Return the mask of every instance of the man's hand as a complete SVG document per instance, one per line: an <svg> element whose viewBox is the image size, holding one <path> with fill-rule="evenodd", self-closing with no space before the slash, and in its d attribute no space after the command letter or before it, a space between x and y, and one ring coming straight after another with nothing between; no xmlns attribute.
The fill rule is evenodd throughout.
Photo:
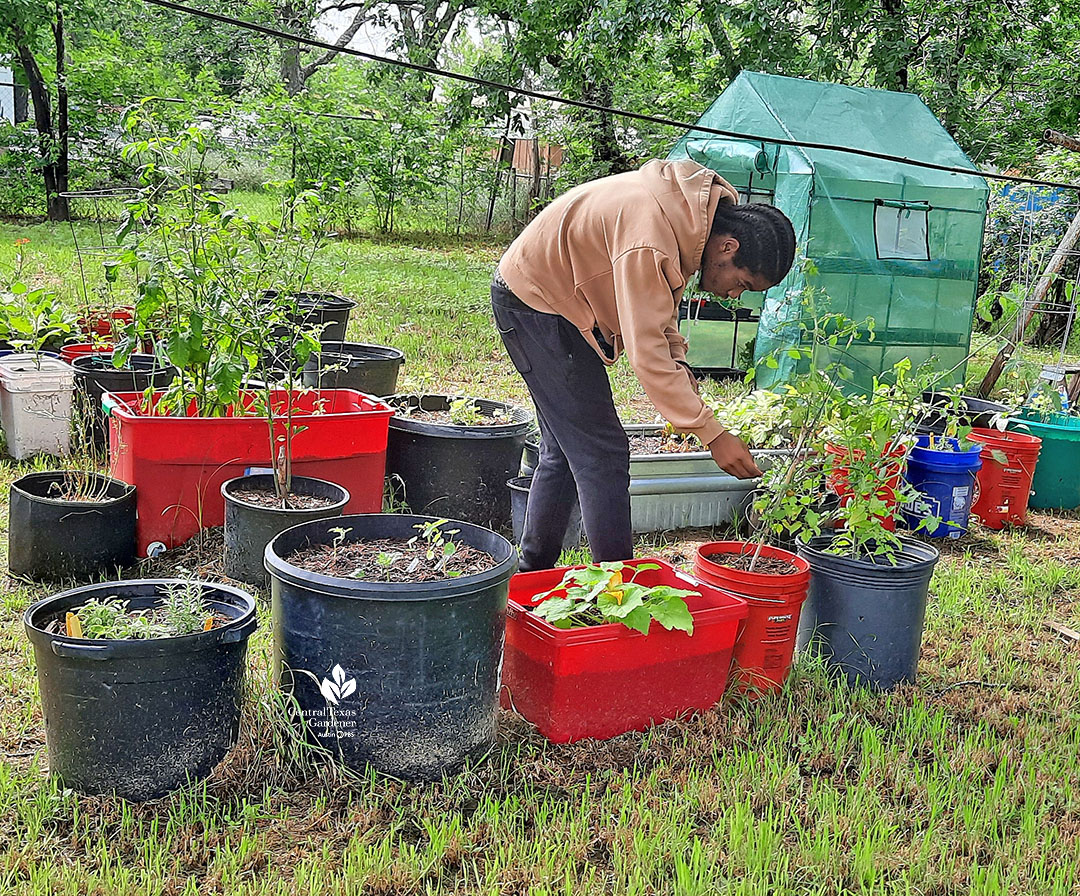
<svg viewBox="0 0 1080 896"><path fill-rule="evenodd" d="M726 472L740 479L749 479L761 476L762 472L758 467L746 445L737 437L725 431L715 438L708 446L710 452L717 465Z"/></svg>

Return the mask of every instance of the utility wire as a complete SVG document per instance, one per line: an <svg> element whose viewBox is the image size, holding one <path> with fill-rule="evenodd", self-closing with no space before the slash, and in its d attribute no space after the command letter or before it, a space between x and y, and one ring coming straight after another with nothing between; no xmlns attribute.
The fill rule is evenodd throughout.
<svg viewBox="0 0 1080 896"><path fill-rule="evenodd" d="M522 87L518 87L477 77L361 51L174 2L170 0L144 0L145 3L244 29L279 40L285 40L318 49L338 52L373 62L395 66L425 74L528 97L656 125L723 137L790 147L845 153L945 172L1045 187L1080 191L1080 185L986 172L971 168L964 168L916 160L901 156L842 146L755 135L721 129L623 110Z"/></svg>

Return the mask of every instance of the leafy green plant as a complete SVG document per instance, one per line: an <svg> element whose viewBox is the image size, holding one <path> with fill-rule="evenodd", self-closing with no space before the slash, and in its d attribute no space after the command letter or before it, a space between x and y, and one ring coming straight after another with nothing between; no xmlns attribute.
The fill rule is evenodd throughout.
<svg viewBox="0 0 1080 896"><path fill-rule="evenodd" d="M66 632L69 636L93 639L125 640L176 637L188 635L209 629L213 624L214 615L204 602L202 584L194 580L165 587L156 604L143 610L132 610L129 601L118 597L92 598L76 610L67 613L65 621Z"/></svg>
<svg viewBox="0 0 1080 896"><path fill-rule="evenodd" d="M531 611L556 627L565 629L616 622L647 635L653 619L669 630L676 629L693 634L693 620L685 599L698 593L665 585L645 586L633 581L641 571L660 568L654 564L641 564L633 567L621 562L605 562L567 571L558 586L537 596Z"/></svg>
<svg viewBox="0 0 1080 896"><path fill-rule="evenodd" d="M25 238L16 239L14 262L0 286L0 338L9 342L16 350L33 354L38 361L43 350L63 342L75 327L75 316L65 308L57 294L46 287L33 285L27 274L27 256L25 247L30 241Z"/></svg>
<svg viewBox="0 0 1080 896"><path fill-rule="evenodd" d="M324 210L317 192L285 190L276 221L262 221L239 213L207 186L208 137L200 127L189 127L174 135L163 133L154 116L137 106L125 120L132 141L123 150L126 159L137 165L142 186L139 197L129 203L118 236L122 246L110 269L115 278L123 268L132 278L137 298L134 319L117 349L116 358L122 363L147 335L155 335L166 360L180 370L173 383L148 406L152 413L220 416L242 410L266 418L276 497L286 506L291 486L292 441L302 428L293 424L293 398L299 369L319 345L319 326L305 323L311 310L303 308L299 296L311 280L311 267L326 231ZM260 381L257 402L241 402L241 388L253 374ZM284 389L287 400L274 400L274 388Z"/></svg>

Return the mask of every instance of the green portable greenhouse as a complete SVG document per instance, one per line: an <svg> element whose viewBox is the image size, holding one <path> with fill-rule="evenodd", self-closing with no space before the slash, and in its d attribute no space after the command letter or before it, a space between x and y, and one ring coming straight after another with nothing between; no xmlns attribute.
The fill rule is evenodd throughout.
<svg viewBox="0 0 1080 896"><path fill-rule="evenodd" d="M700 118L699 125L755 137L741 140L692 130L677 142L668 158L691 158L723 175L749 201L771 202L791 217L806 264L797 264L787 278L762 297L753 358L799 343L811 302L817 313L840 312L857 321L875 318L875 337L853 346L845 362L860 387L907 355L915 366L929 359L953 381L962 381L970 340L988 195L987 182L981 177L844 152L774 144L770 139L840 146L942 166L971 169L975 167L917 96L743 71ZM770 384L791 376L794 363L785 357ZM691 363L702 364L694 359L695 339L691 334Z"/></svg>

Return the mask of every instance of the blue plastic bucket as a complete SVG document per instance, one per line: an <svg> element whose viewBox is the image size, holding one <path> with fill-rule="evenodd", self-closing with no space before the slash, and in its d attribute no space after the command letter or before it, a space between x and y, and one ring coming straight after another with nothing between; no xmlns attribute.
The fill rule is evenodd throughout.
<svg viewBox="0 0 1080 896"><path fill-rule="evenodd" d="M970 510L976 497L976 474L983 464L980 455L982 446L977 444L962 449L956 439L948 439L949 449L930 448L930 435L920 435L909 455L906 477L909 483L921 493L930 511L924 511L910 505L904 507L903 513L906 524L914 530L925 516L932 515L943 521L931 531L922 530L923 534L937 538L958 538L967 531Z"/></svg>

